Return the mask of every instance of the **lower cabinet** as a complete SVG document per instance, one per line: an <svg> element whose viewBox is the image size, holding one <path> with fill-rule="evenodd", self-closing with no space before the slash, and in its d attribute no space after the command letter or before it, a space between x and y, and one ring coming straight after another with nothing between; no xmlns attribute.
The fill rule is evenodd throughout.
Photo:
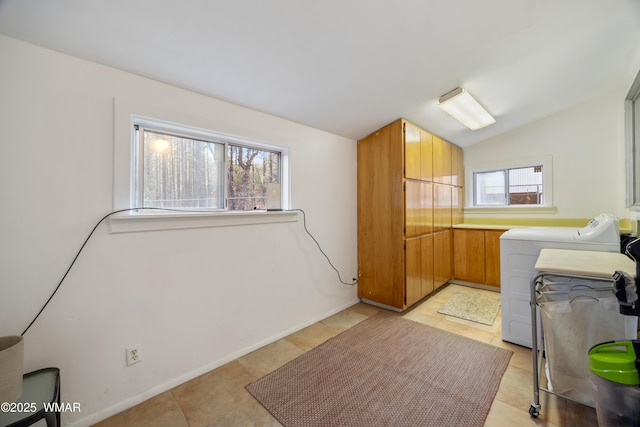
<svg viewBox="0 0 640 427"><path fill-rule="evenodd" d="M501 230L455 229L453 229L453 279L495 287L500 287L500 236L505 232Z"/></svg>
<svg viewBox="0 0 640 427"><path fill-rule="evenodd" d="M500 279L501 275L500 270L500 238L504 231L502 230L485 230L485 284L491 286L500 287Z"/></svg>
<svg viewBox="0 0 640 427"><path fill-rule="evenodd" d="M452 234L451 229L423 236L405 240L405 297L406 307L413 304L448 282L452 276Z"/></svg>
<svg viewBox="0 0 640 427"><path fill-rule="evenodd" d="M468 230L454 229L454 279L480 284L484 284L485 280L485 255L484 230Z"/></svg>
<svg viewBox="0 0 640 427"><path fill-rule="evenodd" d="M405 292L406 306L410 306L432 292L434 289L434 259L433 255L434 251L433 239L433 235L428 235L424 236L405 240Z"/></svg>
<svg viewBox="0 0 640 427"><path fill-rule="evenodd" d="M434 248L433 252L434 268L434 289L436 289L447 283L452 277L452 255L453 251L452 244L452 231L451 229L439 232L433 234Z"/></svg>

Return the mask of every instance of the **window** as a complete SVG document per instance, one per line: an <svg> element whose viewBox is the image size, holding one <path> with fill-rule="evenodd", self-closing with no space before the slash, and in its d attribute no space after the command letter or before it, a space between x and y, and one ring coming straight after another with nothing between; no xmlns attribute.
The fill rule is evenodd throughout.
<svg viewBox="0 0 640 427"><path fill-rule="evenodd" d="M277 141L286 141L287 136L265 132L261 128L247 127L247 137L228 133L243 126L243 122L207 114L194 114L188 111L157 105L142 104L125 98L114 98L113 159L113 211L119 211L109 217L109 232L116 233L282 223L297 221L298 213L290 210L290 159L288 147L263 141L264 135ZM149 174L145 183L144 132L152 133L146 152L150 158L146 161ZM137 209L144 203L149 207L174 207L181 212ZM269 196L267 208L271 212L263 212L263 207L265 186ZM244 200L244 206L240 208L238 200ZM241 151L229 154L234 147ZM264 164L265 156L272 162ZM236 186L229 191L232 182ZM235 201L231 204L230 193Z"/></svg>
<svg viewBox="0 0 640 427"><path fill-rule="evenodd" d="M227 209L234 210L266 209L267 184L279 184L280 156L279 152L263 150L229 144L227 152L228 165L227 170Z"/></svg>
<svg viewBox="0 0 640 427"><path fill-rule="evenodd" d="M543 165L532 166L473 172L474 187L474 206L486 207L495 206L530 205L544 205L543 180Z"/></svg>
<svg viewBox="0 0 640 427"><path fill-rule="evenodd" d="M135 175L132 185L137 207L201 210L266 210L267 184L280 184L282 153L276 149L240 140L231 141L223 136L165 126L147 121L139 121L135 126Z"/></svg>
<svg viewBox="0 0 640 427"><path fill-rule="evenodd" d="M640 210L640 184L638 180L640 179L640 73L638 73L625 100L625 132L627 156L627 196L626 205L634 210Z"/></svg>

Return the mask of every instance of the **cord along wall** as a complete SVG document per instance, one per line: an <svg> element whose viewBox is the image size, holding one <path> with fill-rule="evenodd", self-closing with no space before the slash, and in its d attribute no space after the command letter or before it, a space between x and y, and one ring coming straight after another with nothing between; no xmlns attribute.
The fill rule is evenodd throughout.
<svg viewBox="0 0 640 427"><path fill-rule="evenodd" d="M143 207L141 208L130 208L113 211L100 218L92 229L76 253L54 290L38 312L20 335L23 336L37 320L42 313L46 308L60 288L81 254L83 250L99 226L107 219L116 214L133 211L148 210L171 213L188 213L192 212L202 213L202 211L190 211L186 209L170 209ZM316 244L320 253L324 256L330 266L336 273L338 281L344 285L357 285L357 279L353 278L351 282L346 282L342 277L339 271L332 262L330 258L322 248L320 244L307 227L306 222L306 213L301 209L293 209L292 211L296 211L302 213L303 226L304 230L307 234Z"/></svg>

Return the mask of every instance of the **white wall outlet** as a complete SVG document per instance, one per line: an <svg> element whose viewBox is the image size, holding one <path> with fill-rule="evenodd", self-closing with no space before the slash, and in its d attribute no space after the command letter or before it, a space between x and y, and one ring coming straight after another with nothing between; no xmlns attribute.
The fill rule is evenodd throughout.
<svg viewBox="0 0 640 427"><path fill-rule="evenodd" d="M127 366L130 366L140 362L142 359L141 344L137 344L126 348L126 356Z"/></svg>

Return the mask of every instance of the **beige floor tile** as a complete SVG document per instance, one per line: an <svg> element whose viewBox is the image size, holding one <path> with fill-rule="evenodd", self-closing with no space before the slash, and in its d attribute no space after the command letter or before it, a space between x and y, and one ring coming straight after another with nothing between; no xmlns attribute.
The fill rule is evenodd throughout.
<svg viewBox="0 0 640 427"><path fill-rule="evenodd" d="M494 337L494 334L490 331L486 331L473 325L469 325L474 322L465 321L462 319L449 318L449 316L447 316L440 321L434 327L441 329L479 341L486 343L490 343Z"/></svg>
<svg viewBox="0 0 640 427"><path fill-rule="evenodd" d="M255 380L256 376L249 374L239 362L233 361L177 387L173 391L174 396L182 408L191 427L200 427L207 426L216 419L221 419L233 415L240 408L242 403L248 403L248 393L244 390L244 386Z"/></svg>
<svg viewBox="0 0 640 427"><path fill-rule="evenodd" d="M360 302L352 306L344 311L348 311L358 313L369 317L383 310L384 309Z"/></svg>
<svg viewBox="0 0 640 427"><path fill-rule="evenodd" d="M597 427L598 425L596 410L590 407L570 401L566 401L566 427Z"/></svg>
<svg viewBox="0 0 640 427"><path fill-rule="evenodd" d="M542 421L548 421L563 426L565 425L566 415L567 400L561 397L542 391L540 391L540 406L538 419ZM532 391L529 406L528 404L527 409L533 401L533 394ZM588 427L587 423L584 427Z"/></svg>
<svg viewBox="0 0 640 427"><path fill-rule="evenodd" d="M449 297L442 299L430 298L424 301L414 308L407 311L407 313L413 312L417 312L434 316L438 318L446 318L446 315L438 313L437 312L438 309L449 300Z"/></svg>
<svg viewBox="0 0 640 427"><path fill-rule="evenodd" d="M531 417L528 413L528 408L524 410L509 405L499 400L495 400L492 406L485 422L485 427L531 427L535 426L554 427L561 427L561 425L557 424L541 419Z"/></svg>
<svg viewBox="0 0 640 427"><path fill-rule="evenodd" d="M490 344L512 351L514 353L509 364L529 372L532 376L533 368L533 362L531 349L514 344L502 341L500 334L495 334Z"/></svg>
<svg viewBox="0 0 640 427"><path fill-rule="evenodd" d="M327 318L321 321L320 323L339 330L342 331L346 330L367 319L371 315L366 315L359 312L359 309L352 309L350 308Z"/></svg>
<svg viewBox="0 0 640 427"><path fill-rule="evenodd" d="M454 284L450 284L439 288L433 294L429 296L429 299L438 300L445 302L450 298L456 293L461 290L465 290L470 288Z"/></svg>
<svg viewBox="0 0 640 427"><path fill-rule="evenodd" d="M504 375L499 389L495 399L505 403L528 414L529 409L534 400L533 379L531 371L524 370L510 365L507 369ZM557 425L564 425L565 409L565 399L540 391L539 393L540 415L539 417L541 421L550 422Z"/></svg>
<svg viewBox="0 0 640 427"><path fill-rule="evenodd" d="M132 408L115 415L95 425L95 427L120 427L127 426L150 427L189 427L187 420L183 413L181 408L171 392L167 391L144 402Z"/></svg>
<svg viewBox="0 0 640 427"><path fill-rule="evenodd" d="M321 344L327 340L339 334L342 330L329 326L321 322L310 325L310 326L288 336L285 339L298 347L304 351L307 351Z"/></svg>
<svg viewBox="0 0 640 427"><path fill-rule="evenodd" d="M496 395L496 399L518 408L528 408L529 404L533 402L533 381L531 373L522 369L509 365L503 376L500 387Z"/></svg>
<svg viewBox="0 0 640 427"><path fill-rule="evenodd" d="M190 427L203 427L211 425L220 426L276 426L280 425L243 387L258 379L246 370L238 361L234 361L175 388L172 393L182 408Z"/></svg>
<svg viewBox="0 0 640 427"><path fill-rule="evenodd" d="M402 316L403 318L415 321L431 326L435 326L441 319L437 317L428 314L420 311L415 310L407 313Z"/></svg>
<svg viewBox="0 0 640 427"><path fill-rule="evenodd" d="M305 352L305 351L286 339L282 339L265 346L238 359L238 362L249 372L259 378L289 362Z"/></svg>

